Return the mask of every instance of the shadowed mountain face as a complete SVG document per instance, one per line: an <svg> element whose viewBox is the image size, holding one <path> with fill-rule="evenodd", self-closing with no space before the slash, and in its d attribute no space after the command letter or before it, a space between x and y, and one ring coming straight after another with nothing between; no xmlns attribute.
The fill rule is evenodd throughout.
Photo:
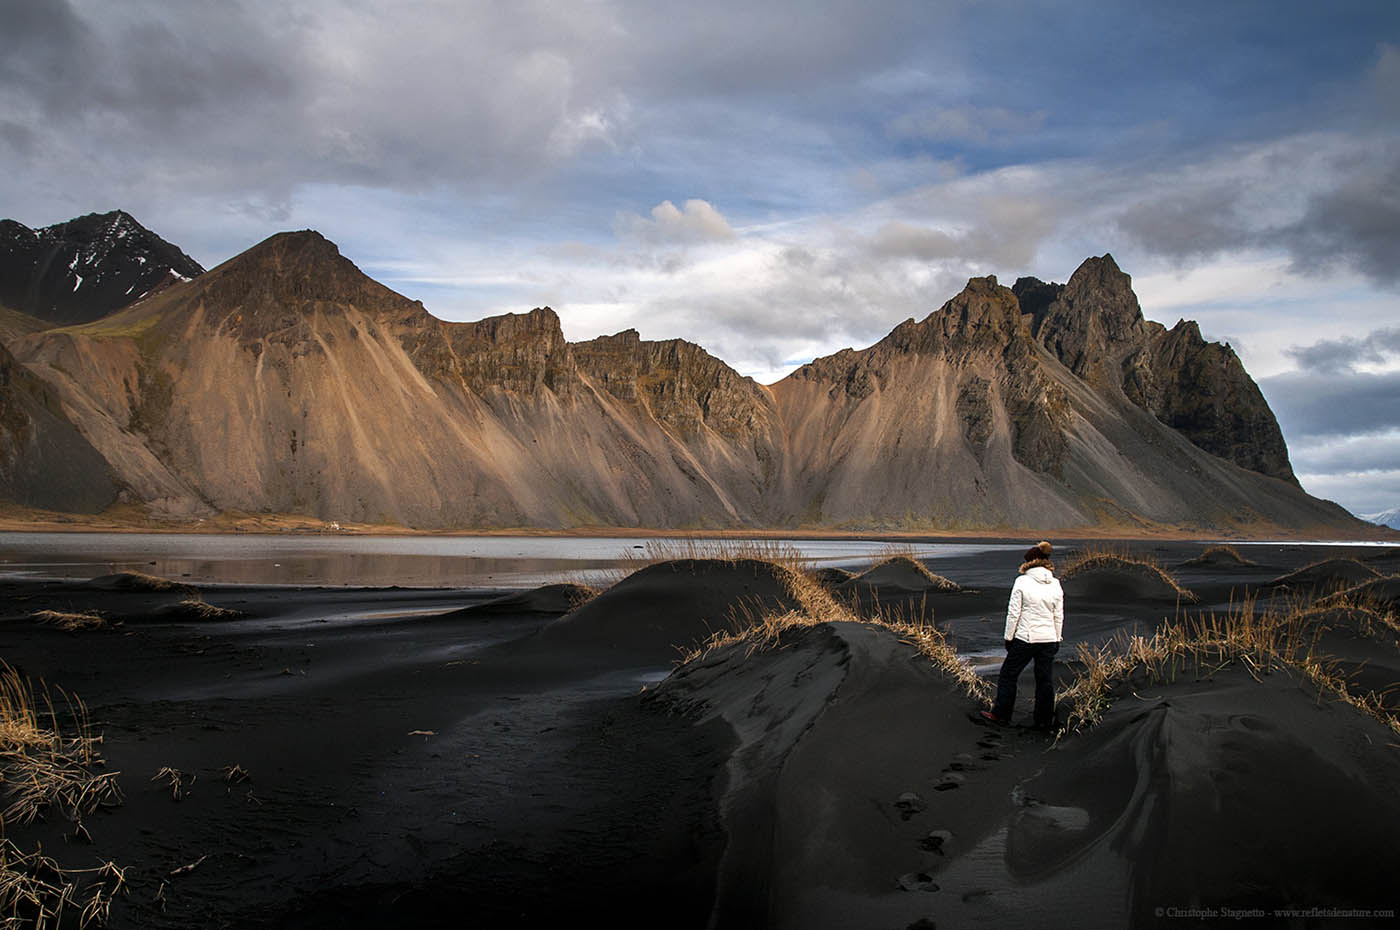
<svg viewBox="0 0 1400 930"><path fill-rule="evenodd" d="M1233 427L1190 391L1193 361L1221 348L1181 341L1142 319L1126 279L1109 258L1090 260L1065 287L1037 284L1025 302L991 278L979 279L922 322L906 321L873 347L818 359L767 389L690 343L642 341L634 330L570 345L549 308L466 323L446 322L364 275L316 232L277 235L223 265L86 326L12 335L11 349L62 403L62 412L105 458L128 498L166 516L231 511L297 513L338 521L395 523L421 527L754 526L1044 527L1143 522L1228 527L1306 527L1349 524L1344 511L1309 497L1293 484L1236 464L1249 453L1247 437L1212 453ZM1225 387L1253 386L1242 370Z"/></svg>
<svg viewBox="0 0 1400 930"><path fill-rule="evenodd" d="M27 370L0 344L0 499L22 502L43 509L82 513L99 512L116 501L117 489L105 460L63 414L55 392Z"/></svg>
<svg viewBox="0 0 1400 930"><path fill-rule="evenodd" d="M1229 346L1203 341L1197 323L1183 320L1170 330L1143 317L1129 279L1109 255L1087 260L1063 287L1024 277L1012 288L1031 317L1034 336L1065 366L1097 390L1115 398L1120 393L1201 448L1247 469L1296 483L1280 428L1259 390Z"/></svg>
<svg viewBox="0 0 1400 930"><path fill-rule="evenodd" d="M0 304L57 326L96 320L174 282L200 275L204 270L179 249L148 230L123 211L94 214L35 230L11 220L0 220Z"/></svg>

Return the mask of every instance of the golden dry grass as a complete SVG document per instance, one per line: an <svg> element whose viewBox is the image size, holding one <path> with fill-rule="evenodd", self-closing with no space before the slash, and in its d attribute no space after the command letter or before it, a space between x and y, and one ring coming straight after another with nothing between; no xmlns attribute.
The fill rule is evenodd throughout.
<svg viewBox="0 0 1400 930"><path fill-rule="evenodd" d="M605 589L641 570L663 562L704 561L735 563L747 560L769 562L800 572L808 570L808 561L794 545L780 540L683 537L648 540L641 550L628 550L622 557L623 565L609 573L604 573L601 587Z"/></svg>
<svg viewBox="0 0 1400 930"><path fill-rule="evenodd" d="M30 682L9 666L0 661L0 793L7 805L0 813L0 834L8 822L30 823L53 809L74 822L100 807L121 804L122 795L115 781L117 773L94 773L91 768L99 762L95 749L101 738L92 736L86 708L81 700L58 691L73 733L64 734L51 692L45 687L37 696Z"/></svg>
<svg viewBox="0 0 1400 930"><path fill-rule="evenodd" d="M934 590L945 592L954 592L962 590L961 586L947 578L933 572L920 560L914 555L912 548L901 551L886 552L872 567L854 577L857 579L883 568L896 567L905 569L921 578Z"/></svg>
<svg viewBox="0 0 1400 930"><path fill-rule="evenodd" d="M147 573L130 570L115 573L102 579L107 585L125 590L149 592L194 591L193 586Z"/></svg>
<svg viewBox="0 0 1400 930"><path fill-rule="evenodd" d="M970 697L980 700L990 699L990 685L961 660L950 640L921 612L912 617L899 610L875 611L871 616L861 617L833 597L830 592L809 574L799 569L774 565L789 595L799 606L794 610L762 612L743 611L731 619L731 629L716 632L704 643L687 652L680 660L681 665L703 659L719 649L742 648L745 656L780 647L785 637L793 631L832 622L864 623L889 629L959 684Z"/></svg>
<svg viewBox="0 0 1400 930"><path fill-rule="evenodd" d="M571 610L575 610L597 597L601 592L599 588L591 585L579 583L572 583L566 593L566 600Z"/></svg>
<svg viewBox="0 0 1400 930"><path fill-rule="evenodd" d="M92 736L86 709L80 700L58 691L72 735L64 733L52 694L44 687L37 694L29 680L0 661L0 788L6 805L0 816L0 927L100 926L106 921L113 896L125 887L124 871L111 862L86 870L65 870L39 852L25 853L3 835L6 823L31 823L54 809L77 824L75 834L86 836L81 817L97 809L122 803L115 772L96 774L91 769L100 762L95 749L101 738Z"/></svg>
<svg viewBox="0 0 1400 930"><path fill-rule="evenodd" d="M44 609L31 614L30 619L42 623L56 626L63 630L70 632L90 631L109 627L109 623L101 614L94 611L85 611L75 612Z"/></svg>
<svg viewBox="0 0 1400 930"><path fill-rule="evenodd" d="M1182 563L1184 565L1215 565L1229 563L1245 566L1251 566L1259 564L1243 556L1235 547L1223 543L1206 547L1199 555Z"/></svg>
<svg viewBox="0 0 1400 930"><path fill-rule="evenodd" d="M188 598L181 601L176 607L176 611L191 619L210 621L223 621L239 619L245 615L237 609L219 607L208 603L200 598Z"/></svg>
<svg viewBox="0 0 1400 930"><path fill-rule="evenodd" d="M162 782L171 794L172 800L177 801L183 800L187 793L187 787L196 780L196 775L182 771L176 768L167 766L160 768L150 780L154 782Z"/></svg>
<svg viewBox="0 0 1400 930"><path fill-rule="evenodd" d="M25 854L8 839L0 839L0 927L40 930L70 926L83 928L103 926L109 918L111 904L116 895L126 893L126 878L124 869L109 861L90 869L62 869L54 859L44 856L39 850Z"/></svg>
<svg viewBox="0 0 1400 930"><path fill-rule="evenodd" d="M1060 565L1057 575L1063 581L1091 571L1106 571L1140 575L1157 580L1175 592L1183 603L1196 603L1199 599L1195 593L1184 587L1156 559L1141 553L1105 547L1091 546L1079 551Z"/></svg>
<svg viewBox="0 0 1400 930"><path fill-rule="evenodd" d="M1113 689L1138 674L1154 683L1173 682L1179 672L1208 677L1229 666L1241 667L1256 679L1275 667L1291 670L1317 689L1319 696L1327 695L1362 710L1400 735L1400 718L1386 709L1383 694L1355 690L1337 661L1316 648L1321 629L1316 622L1316 603L1282 599L1262 608L1250 597L1220 614L1214 612L1168 623L1151 637L1121 635L1095 648L1082 643L1077 654L1081 668L1076 680L1056 697L1069 706L1067 730L1079 730L1097 724L1114 701ZM1395 629L1398 621L1388 610L1375 616L1378 628Z"/></svg>

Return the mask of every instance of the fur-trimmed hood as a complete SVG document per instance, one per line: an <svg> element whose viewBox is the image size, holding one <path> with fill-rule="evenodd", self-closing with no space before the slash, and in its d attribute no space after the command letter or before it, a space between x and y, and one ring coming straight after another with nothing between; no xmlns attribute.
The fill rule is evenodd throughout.
<svg viewBox="0 0 1400 930"><path fill-rule="evenodd" d="M1025 562L1019 567L1019 573L1024 574L1033 568L1041 567L1049 570L1053 575L1054 569L1054 564L1049 558L1038 558L1033 560Z"/></svg>

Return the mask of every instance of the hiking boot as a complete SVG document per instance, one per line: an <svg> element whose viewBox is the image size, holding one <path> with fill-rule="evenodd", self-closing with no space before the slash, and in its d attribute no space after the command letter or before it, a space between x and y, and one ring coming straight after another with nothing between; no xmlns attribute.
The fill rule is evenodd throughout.
<svg viewBox="0 0 1400 930"><path fill-rule="evenodd" d="M993 712L989 710L982 710L977 714L982 720L996 726L1008 726L1011 722L998 716Z"/></svg>

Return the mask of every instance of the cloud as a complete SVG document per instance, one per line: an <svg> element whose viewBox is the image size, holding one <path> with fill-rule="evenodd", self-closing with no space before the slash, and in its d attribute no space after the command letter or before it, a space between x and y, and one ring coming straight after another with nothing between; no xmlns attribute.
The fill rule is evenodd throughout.
<svg viewBox="0 0 1400 930"><path fill-rule="evenodd" d="M631 212L620 214L614 227L619 235L632 237L643 242L665 244L688 244L734 240L736 234L724 216L707 201L700 199L689 199L678 209L671 200L665 200L651 209L649 220Z"/></svg>
<svg viewBox="0 0 1400 930"><path fill-rule="evenodd" d="M1393 471L1400 469L1400 430L1362 436L1329 437L1301 444L1291 452L1291 459L1296 471L1317 475L1352 474Z"/></svg>
<svg viewBox="0 0 1400 930"><path fill-rule="evenodd" d="M1340 472L1333 474L1312 474L1296 472L1300 482L1308 492L1322 498L1335 501L1357 515L1382 512L1400 506L1400 470L1382 470L1378 471Z"/></svg>
<svg viewBox="0 0 1400 930"><path fill-rule="evenodd" d="M1311 197L1303 214L1298 220L1266 235L1264 240L1275 239L1288 249L1298 274L1308 274L1337 265L1353 268L1379 284L1389 286L1400 284L1400 154L1395 154L1395 140L1389 140L1392 154L1388 163L1337 166L1341 169L1350 168L1344 181L1333 188Z"/></svg>
<svg viewBox="0 0 1400 930"><path fill-rule="evenodd" d="M1259 383L1285 434L1290 437L1335 437L1379 433L1400 428L1400 372L1373 374L1344 371L1340 373L1294 372L1263 379Z"/></svg>
<svg viewBox="0 0 1400 930"><path fill-rule="evenodd" d="M1117 225L1122 232L1150 252L1180 263L1210 258L1230 250L1248 246L1252 235L1240 210L1241 195L1236 183L1223 183L1199 189L1175 190L1168 194L1133 204L1118 216Z"/></svg>
<svg viewBox="0 0 1400 930"><path fill-rule="evenodd" d="M889 132L897 138L916 138L934 141L950 141L967 142L984 145L994 141L1006 141L1040 129L1046 122L1047 112L1021 113L999 106L986 107L968 106L945 107L939 106L901 115L890 123Z"/></svg>
<svg viewBox="0 0 1400 930"><path fill-rule="evenodd" d="M1371 331L1365 338L1344 337L1333 340L1322 340L1307 346L1293 346L1286 350L1302 369L1325 373L1348 372L1360 363L1382 364L1391 356L1400 355L1400 328L1385 328Z"/></svg>

